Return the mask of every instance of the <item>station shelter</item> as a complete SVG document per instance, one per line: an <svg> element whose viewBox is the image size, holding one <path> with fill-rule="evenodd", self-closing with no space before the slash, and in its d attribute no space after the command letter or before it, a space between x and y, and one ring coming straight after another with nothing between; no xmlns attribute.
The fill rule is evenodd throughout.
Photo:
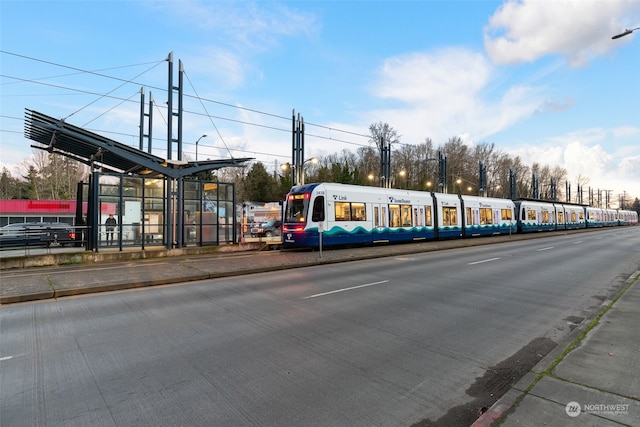
<svg viewBox="0 0 640 427"><path fill-rule="evenodd" d="M163 246L168 249L194 245L216 245L232 243L237 241L235 184L200 180L193 178L200 172L229 167L240 167L253 158L234 158L219 160L193 161L167 160L32 110L26 110L25 137L38 143L32 147L74 159L91 167L89 183L79 183L75 226L85 227L86 245L87 249L96 251L106 247L117 247L121 250L126 247Z"/></svg>

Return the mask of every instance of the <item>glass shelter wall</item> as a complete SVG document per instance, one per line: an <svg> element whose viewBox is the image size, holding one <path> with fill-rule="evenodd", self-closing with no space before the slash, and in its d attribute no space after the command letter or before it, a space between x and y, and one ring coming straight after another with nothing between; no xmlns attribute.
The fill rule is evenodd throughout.
<svg viewBox="0 0 640 427"><path fill-rule="evenodd" d="M168 180L160 178L137 177L115 174L98 173L97 190L97 247L136 247L155 246L176 247L226 244L235 242L235 184L204 181L183 180L181 187L175 180ZM170 234L176 240L180 236L182 240L179 244L175 241L168 245L167 238ZM167 219L167 205L172 206L170 222ZM173 203L166 203L170 194ZM182 197L182 203L177 203L178 197ZM172 233L167 233L168 227L172 227ZM176 211L178 206L182 206L181 212ZM182 196L178 192L178 188L182 188ZM181 233L175 232L182 226ZM169 184L174 188L168 189Z"/></svg>

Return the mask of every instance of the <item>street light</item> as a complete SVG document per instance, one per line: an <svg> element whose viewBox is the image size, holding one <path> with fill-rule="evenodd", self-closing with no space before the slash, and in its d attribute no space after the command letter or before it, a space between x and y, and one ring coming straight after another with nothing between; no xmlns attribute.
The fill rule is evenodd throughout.
<svg viewBox="0 0 640 427"><path fill-rule="evenodd" d="M455 182L458 184L458 193L461 194L462 188L462 182L464 181L469 184L467 188L466 189L470 195L473 188L472 185L474 186L478 185L461 177L458 177Z"/></svg>
<svg viewBox="0 0 640 427"><path fill-rule="evenodd" d="M404 182L405 186L405 189L407 189L407 174L405 170L404 169L400 171L399 174L402 178Z"/></svg>
<svg viewBox="0 0 640 427"><path fill-rule="evenodd" d="M617 39L625 36L630 34L634 31L640 29L640 27L636 27L638 28L628 29L627 29L623 32L619 34L613 36L612 39Z"/></svg>
<svg viewBox="0 0 640 427"><path fill-rule="evenodd" d="M199 141L203 138L208 136L205 134L204 134L197 139L195 143L196 147L196 152L195 157L196 162L198 159L198 147Z"/></svg>
<svg viewBox="0 0 640 427"><path fill-rule="evenodd" d="M315 157L311 157L303 162L299 167L299 170L296 170L296 165L293 165L287 162L282 164L281 167L282 170L285 171L290 168L294 171L294 176L298 182L294 183L297 185L304 185L304 165L310 162L316 165L319 161L319 159Z"/></svg>

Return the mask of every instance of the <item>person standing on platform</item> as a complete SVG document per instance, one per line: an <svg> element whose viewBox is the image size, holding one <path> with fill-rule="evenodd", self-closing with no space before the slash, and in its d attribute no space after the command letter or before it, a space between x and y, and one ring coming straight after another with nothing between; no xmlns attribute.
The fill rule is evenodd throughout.
<svg viewBox="0 0 640 427"><path fill-rule="evenodd" d="M114 232L117 222L113 215L114 214L109 214L109 215L105 222L106 230L106 238L108 246L113 244Z"/></svg>

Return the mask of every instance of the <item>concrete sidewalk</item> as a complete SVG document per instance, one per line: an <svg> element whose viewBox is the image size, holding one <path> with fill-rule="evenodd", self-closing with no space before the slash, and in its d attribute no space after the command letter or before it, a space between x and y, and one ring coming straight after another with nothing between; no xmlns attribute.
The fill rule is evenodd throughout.
<svg viewBox="0 0 640 427"><path fill-rule="evenodd" d="M578 426L640 426L640 271L627 280L627 285L613 301L606 301L600 314L589 322L583 323L577 337L571 342L561 343L544 358L509 391L474 423L473 427L498 425L502 427L545 426L553 427Z"/></svg>
<svg viewBox="0 0 640 427"><path fill-rule="evenodd" d="M9 259L0 259L4 264L17 266L0 270L0 304L6 304L84 294L192 281L333 263L401 255L508 241L509 237L500 236L490 239L480 239L461 241L427 242L322 251L257 251L253 245L242 246L238 245L213 252L204 253L196 248L192 251L145 251L103 251L99 254L88 252L44 254L39 261L33 256L23 259L33 265L43 267L20 267L20 263Z"/></svg>

